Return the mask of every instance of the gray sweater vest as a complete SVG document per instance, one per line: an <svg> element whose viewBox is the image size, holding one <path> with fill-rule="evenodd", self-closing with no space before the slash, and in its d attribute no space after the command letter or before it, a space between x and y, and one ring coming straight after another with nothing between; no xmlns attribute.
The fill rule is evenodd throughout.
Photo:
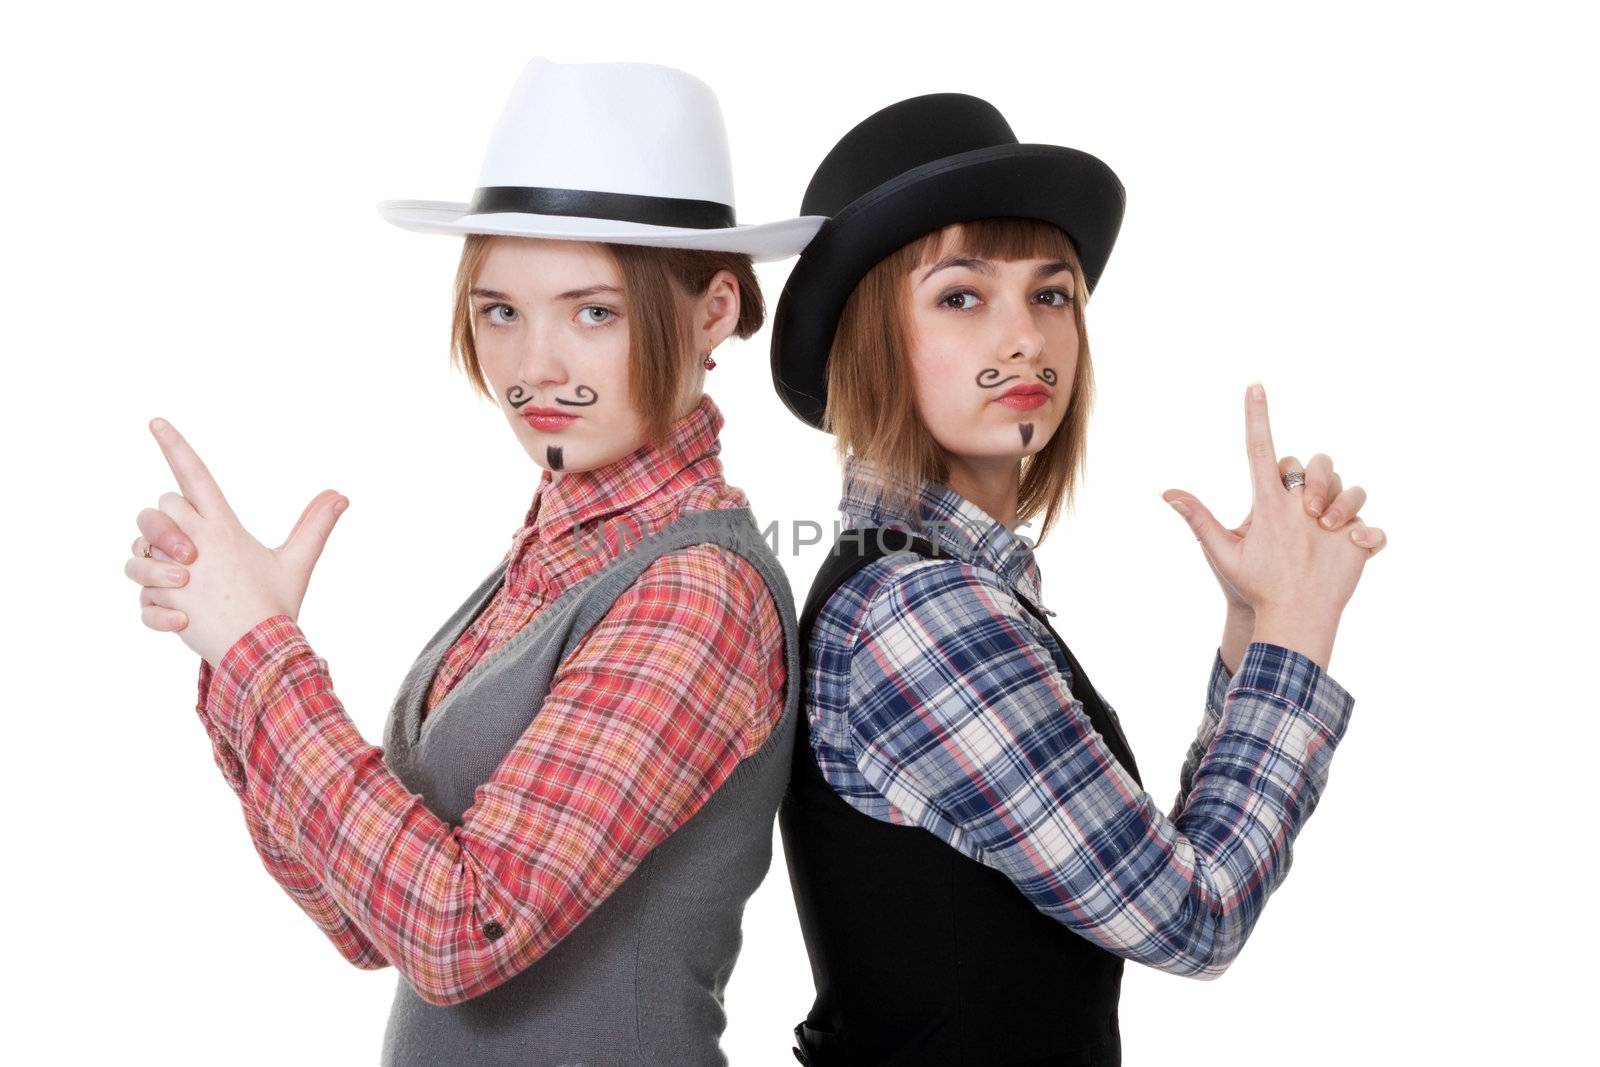
<svg viewBox="0 0 1600 1067"><path fill-rule="evenodd" d="M429 1005L401 976L383 1037L384 1065L538 1065L542 1067L603 1067L668 1064L678 1067L727 1064L719 1042L726 1023L722 997L742 942L741 921L745 903L769 870L775 814L788 778L802 672L792 593L781 566L758 531L748 508L685 511L674 523L635 543L546 606L516 635L477 664L425 718L418 713L445 651L488 604L505 576L504 562L474 591L430 641L404 681L385 728L385 763L437 816L455 825L541 707L556 667L648 565L666 552L701 543L716 543L737 552L758 568L777 606L786 643L786 699L781 718L764 745L743 760L696 813L649 853L635 870L568 935L516 977L467 1002L450 1006Z"/></svg>

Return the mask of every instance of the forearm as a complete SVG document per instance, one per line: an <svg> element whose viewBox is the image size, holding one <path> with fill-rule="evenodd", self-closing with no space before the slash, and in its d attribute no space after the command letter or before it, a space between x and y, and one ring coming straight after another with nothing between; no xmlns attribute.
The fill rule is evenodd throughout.
<svg viewBox="0 0 1600 1067"><path fill-rule="evenodd" d="M292 854L425 1000L434 1004L457 1003L500 983L528 962L509 959L524 937L501 937L501 932L538 928L539 920L466 845L463 831L442 821L383 764L383 750L365 742L334 694L325 662L312 651L292 619L277 615L248 632L218 663L211 702L219 731L244 763L243 798L260 819L263 834Z"/></svg>
<svg viewBox="0 0 1600 1067"><path fill-rule="evenodd" d="M1187 805L1192 789L1193 778L1200 764L1209 751L1219 725L1222 710L1235 672L1229 669L1223 649L1219 649L1213 659L1208 681L1201 726L1190 743L1180 770L1180 789L1168 816L1175 823ZM1242 647L1234 663L1241 663L1244 652Z"/></svg>
<svg viewBox="0 0 1600 1067"><path fill-rule="evenodd" d="M294 902L310 917L347 961L361 969L375 970L389 966L390 961L335 900L312 870L272 835L259 814L246 798L242 797L244 817L253 843L267 871Z"/></svg>
<svg viewBox="0 0 1600 1067"><path fill-rule="evenodd" d="M314 873L295 852L274 836L245 790L245 767L208 712L206 704L213 667L201 660L197 712L212 743L214 759L225 780L240 802L243 816L252 842L266 870L294 902L315 922L346 960L361 969L378 969L390 963L380 950L339 906Z"/></svg>
<svg viewBox="0 0 1600 1067"><path fill-rule="evenodd" d="M1191 793L1193 777L1200 763L1206 755L1215 736L1226 694L1232 679L1242 661L1254 628L1254 613L1247 609L1240 609L1230 604L1225 621L1224 631L1210 672L1201 727L1189 745L1180 772L1180 789L1170 811L1170 819L1176 821L1186 806Z"/></svg>
<svg viewBox="0 0 1600 1067"><path fill-rule="evenodd" d="M1228 681L1214 664L1213 687L1225 686L1219 718L1192 748L1181 795L1170 820L1159 817L1148 798L1139 804L1146 831L1129 853L1102 867L1084 852L1056 867L1064 882L1077 890L1064 908L1058 899L1042 908L1111 952L1170 973L1211 980L1224 972L1239 955L1269 898L1291 869L1294 841L1314 810L1327 783L1333 753L1344 732L1353 701L1334 679L1312 666L1309 657L1253 643L1242 654L1239 671ZM1116 811L1110 799L1131 791L1124 782L1107 792L1102 781L1089 780L1073 798L1071 823L1089 840L1100 839L1093 810ZM1119 832L1129 826L1117 813Z"/></svg>
<svg viewBox="0 0 1600 1067"><path fill-rule="evenodd" d="M1152 921L1164 916L1163 935L1180 948L1173 960L1154 962L1160 969L1201 978L1216 978L1237 957L1269 898L1291 870L1294 841L1317 806L1328 781L1333 754L1346 730L1354 698L1307 655L1253 641L1244 651L1239 670L1228 683L1220 724L1192 777L1189 796L1168 829L1190 844L1192 857L1180 848L1147 888L1145 911ZM1157 901L1181 900L1184 904L1163 916Z"/></svg>

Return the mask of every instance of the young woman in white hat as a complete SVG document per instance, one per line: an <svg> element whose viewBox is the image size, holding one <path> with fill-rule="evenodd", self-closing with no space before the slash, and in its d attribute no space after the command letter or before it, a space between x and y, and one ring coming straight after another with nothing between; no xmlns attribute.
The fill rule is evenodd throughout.
<svg viewBox="0 0 1600 1067"><path fill-rule="evenodd" d="M798 643L791 592L739 489L725 483L718 454L722 413L701 387L721 341L755 333L764 314L751 263L798 252L822 219L737 224L721 115L711 89L684 72L648 64L558 64L536 59L521 74L496 128L471 203L384 201L383 217L408 229L466 235L455 290L453 355L508 422L518 446L543 468L538 489L508 552L419 654L392 707L382 749L361 738L296 620L312 568L345 500L332 491L316 497L283 547L269 550L243 530L200 460L171 425L151 423L182 489L141 514L128 575L140 584L144 625L177 634L202 657L197 711L266 867L354 965L401 972L382 1047L384 1064L722 1064L723 991L738 953L743 905L769 867L772 821L787 777L798 698Z"/></svg>
<svg viewBox="0 0 1600 1067"><path fill-rule="evenodd" d="M1117 1005L1124 959L1199 979L1220 976L1241 949L1268 896L1288 872L1292 842L1315 807L1354 701L1325 670L1340 613L1383 533L1356 518L1365 492L1342 484L1327 455L1274 461L1264 395L1252 390L1245 408L1254 507L1239 528L1225 530L1192 495L1165 493L1187 516L1228 604L1223 638L1210 675L1205 714L1168 812L1145 789L1118 720L1046 617L1036 560L1016 525L1042 515L1046 535L1082 467L1092 383L1084 309L1121 226L1124 188L1104 162L1070 147L1021 143L991 104L959 93L902 100L859 123L826 157L806 190L803 212L832 216L795 264L775 314L772 361L778 394L798 418L834 434L844 464L843 527L800 616L806 698L780 823L817 995L795 1034L806 1064L1048 1065L1120 1063Z"/></svg>

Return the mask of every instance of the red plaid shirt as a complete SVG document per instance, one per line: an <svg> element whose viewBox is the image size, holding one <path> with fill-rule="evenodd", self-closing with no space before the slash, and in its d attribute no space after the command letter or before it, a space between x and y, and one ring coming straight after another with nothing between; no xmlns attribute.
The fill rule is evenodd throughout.
<svg viewBox="0 0 1600 1067"><path fill-rule="evenodd" d="M261 621L212 667L201 661L197 711L211 738L217 764L242 804L246 826L268 871L354 965L370 970L393 963L426 1001L442 1005L465 1001L510 979L549 950L628 876L648 852L694 813L743 758L762 744L784 708L785 663L780 615L758 571L744 558L718 545L698 544L666 554L648 566L558 669L538 714L456 826L436 817L384 764L382 749L365 742L334 694L329 669L287 613ZM430 710L477 661L501 645L562 592L615 557L619 543L670 524L683 510L745 506L745 494L723 481L718 434L724 418L709 396L675 425L669 440L592 471L543 474L523 528L513 537L505 585L445 656L424 705ZM505 933L490 941L481 928L485 916L497 916ZM597 551L590 523L603 518L607 537Z"/></svg>

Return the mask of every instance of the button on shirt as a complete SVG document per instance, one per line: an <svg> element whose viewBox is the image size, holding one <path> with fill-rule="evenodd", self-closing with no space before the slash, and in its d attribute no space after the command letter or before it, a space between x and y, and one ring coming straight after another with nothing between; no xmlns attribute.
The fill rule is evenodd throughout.
<svg viewBox="0 0 1600 1067"><path fill-rule="evenodd" d="M201 661L197 712L211 739L214 758L241 803L247 829L267 870L352 964L369 969L394 964L430 1004L459 1003L500 984L533 963L603 901L654 847L697 811L741 759L761 746L783 711L785 670L781 619L759 572L739 554L709 542L670 552L648 566L562 664L538 713L457 826L439 819L383 764L383 750L364 741L335 695L328 667L286 613L259 622L212 667ZM723 481L718 435L724 418L708 395L661 442L594 470L567 472L557 481L546 470L507 557L507 581L443 659L423 705L430 710L482 659L514 635L546 605L642 537L672 522L683 510L743 507L747 497ZM542 916L539 926L506 923L515 913Z"/></svg>
<svg viewBox="0 0 1600 1067"><path fill-rule="evenodd" d="M1042 610L1039 570L1031 546L973 503L936 482L914 488L853 456L846 458L842 526L918 528L958 558L946 561L901 554L865 566L840 587L817 616L805 657L811 743L824 777L844 800L875 819L923 827L964 854L1004 873L1038 909L1116 955L1176 974L1214 979L1236 958L1270 895L1290 869L1292 843L1323 792L1333 752L1345 731L1354 699L1313 660L1284 646L1252 641L1231 678L1218 651L1210 668L1203 721L1181 767L1176 801L1165 814L1116 762L1071 691L1071 668L1044 626L1020 603L1024 598ZM912 494L923 517L891 501L895 484Z"/></svg>

